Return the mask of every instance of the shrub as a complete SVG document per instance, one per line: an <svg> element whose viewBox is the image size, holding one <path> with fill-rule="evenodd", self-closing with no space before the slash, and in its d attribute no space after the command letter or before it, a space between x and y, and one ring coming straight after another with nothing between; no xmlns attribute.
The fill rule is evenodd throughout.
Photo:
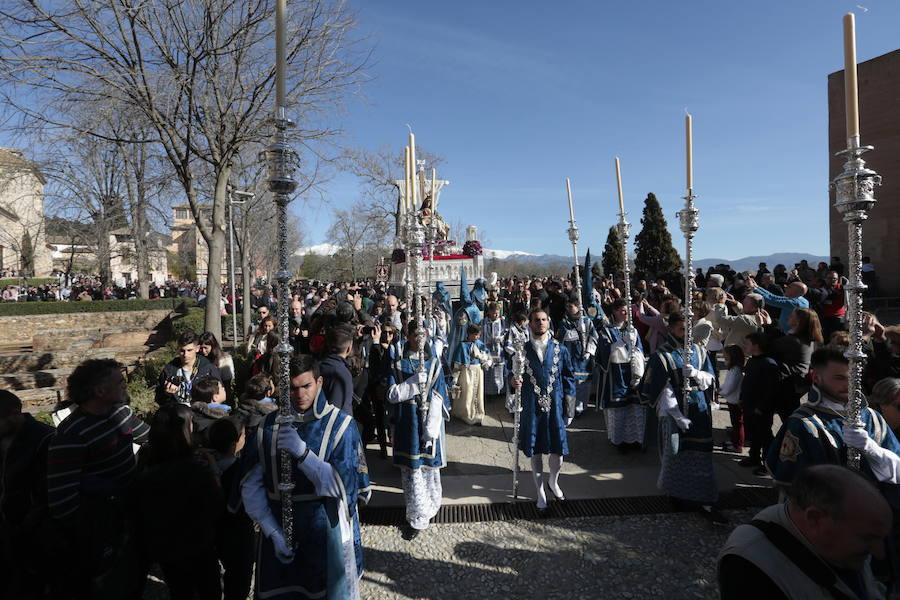
<svg viewBox="0 0 900 600"><path fill-rule="evenodd" d="M169 342L166 346L148 354L130 374L129 378L130 382L142 381L145 386L150 388L154 388L165 365L178 356L177 346L175 342Z"/></svg>
<svg viewBox="0 0 900 600"><path fill-rule="evenodd" d="M205 309L193 307L188 309L186 313L177 318L172 321L172 329L173 335L176 339L183 333L187 331L192 331L198 335L202 334L205 330Z"/></svg>
<svg viewBox="0 0 900 600"><path fill-rule="evenodd" d="M84 313L121 311L166 310L174 311L187 309L197 304L193 299L185 298L165 298L167 299L144 300L117 300L95 301L55 302L30 302L0 303L0 316L9 316L51 314Z"/></svg>
<svg viewBox="0 0 900 600"><path fill-rule="evenodd" d="M143 420L149 422L158 407L155 401L155 389L147 386L143 380L138 379L128 383L128 388L129 404L132 411Z"/></svg>
<svg viewBox="0 0 900 600"><path fill-rule="evenodd" d="M33 417L38 421L45 424L55 427L52 418L52 414L50 410L45 410L33 414Z"/></svg>

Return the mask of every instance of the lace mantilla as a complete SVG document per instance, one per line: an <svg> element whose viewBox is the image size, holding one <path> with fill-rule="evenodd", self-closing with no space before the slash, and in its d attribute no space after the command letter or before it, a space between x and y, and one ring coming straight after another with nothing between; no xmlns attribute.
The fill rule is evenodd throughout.
<svg viewBox="0 0 900 600"><path fill-rule="evenodd" d="M551 369L546 391L546 393L542 393L541 388L538 383L538 381L531 368L530 361L525 359L525 372L531 380L539 409L545 413L549 412L552 400L553 387L558 370L560 344L554 344L554 350Z"/></svg>

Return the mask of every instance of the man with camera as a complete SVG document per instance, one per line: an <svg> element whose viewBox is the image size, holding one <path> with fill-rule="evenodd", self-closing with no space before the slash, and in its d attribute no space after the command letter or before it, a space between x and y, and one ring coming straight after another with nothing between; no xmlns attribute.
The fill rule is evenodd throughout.
<svg viewBox="0 0 900 600"><path fill-rule="evenodd" d="M198 355L197 335L191 331L187 331L179 336L177 343L179 356L165 365L160 375L156 390L155 399L160 406L173 402L189 405L191 401L191 389L193 382L200 378L209 377L222 381L221 375L218 367L203 356Z"/></svg>

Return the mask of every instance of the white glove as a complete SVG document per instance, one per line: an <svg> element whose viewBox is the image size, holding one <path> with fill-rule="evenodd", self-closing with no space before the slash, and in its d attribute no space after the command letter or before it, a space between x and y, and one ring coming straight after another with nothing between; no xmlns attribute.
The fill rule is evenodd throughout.
<svg viewBox="0 0 900 600"><path fill-rule="evenodd" d="M673 416L676 424L682 431L687 431L691 425L692 421L686 417L682 416Z"/></svg>
<svg viewBox="0 0 900 600"><path fill-rule="evenodd" d="M699 371L696 368L689 364L685 364L683 368L683 374L685 378L696 378Z"/></svg>
<svg viewBox="0 0 900 600"><path fill-rule="evenodd" d="M592 354L588 352L585 352L582 357L582 361L589 361L592 356Z"/></svg>
<svg viewBox="0 0 900 600"><path fill-rule="evenodd" d="M341 497L341 492L340 487L336 479L337 476L332 466L328 463L321 460L317 455L310 453L307 458L298 464L298 468L314 485L316 495L324 497Z"/></svg>
<svg viewBox="0 0 900 600"><path fill-rule="evenodd" d="M288 424L279 427L277 443L277 449L287 451L294 459L300 458L307 450L307 446L304 440L300 437L298 431L292 426Z"/></svg>
<svg viewBox="0 0 900 600"><path fill-rule="evenodd" d="M863 426L849 427L845 425L842 430L844 442L849 446L860 449L877 479L881 482L896 484L900 482L900 458L893 452L880 446L876 441L871 438Z"/></svg>
<svg viewBox="0 0 900 600"><path fill-rule="evenodd" d="M859 426L851 427L845 424L844 424L842 429L843 439L846 445L864 451L866 450L869 443L875 444L874 440L871 440L863 426Z"/></svg>
<svg viewBox="0 0 900 600"><path fill-rule="evenodd" d="M420 380L424 386L427 382L428 372L417 372L402 383L391 386L388 392L387 399L389 403L396 404L413 398L420 393Z"/></svg>
<svg viewBox="0 0 900 600"><path fill-rule="evenodd" d="M279 561L285 564L289 564L293 561L294 555L288 546L281 530L282 529L275 529L268 536L272 543L274 548L275 554Z"/></svg>

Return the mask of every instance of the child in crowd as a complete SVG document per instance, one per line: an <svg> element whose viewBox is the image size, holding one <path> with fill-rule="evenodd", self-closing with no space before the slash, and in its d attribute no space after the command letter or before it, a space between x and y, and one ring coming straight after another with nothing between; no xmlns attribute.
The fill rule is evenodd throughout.
<svg viewBox="0 0 900 600"><path fill-rule="evenodd" d="M768 355L768 339L763 332L753 332L745 337L745 350L749 357L745 366L741 389L740 397L746 431L750 441L750 452L748 457L739 461L741 466L754 467L754 475L766 475L767 471L762 462L763 455L773 438L772 429L779 374L778 364Z"/></svg>
<svg viewBox="0 0 900 600"><path fill-rule="evenodd" d="M208 438L208 429L214 422L228 415L231 407L226 404L226 391L220 380L210 377L204 377L194 382L191 391L191 404L193 427L193 438L195 446L205 446Z"/></svg>
<svg viewBox="0 0 900 600"><path fill-rule="evenodd" d="M239 404L237 411L243 418L248 429L255 428L266 415L277 410L278 406L274 398L275 392L275 386L271 376L265 373L260 373L252 377L247 383Z"/></svg>
<svg viewBox="0 0 900 600"><path fill-rule="evenodd" d="M726 442L723 449L727 452L742 453L744 444L744 423L741 405L741 388L745 359L744 351L738 345L732 345L725 348L723 352L724 363L727 370L725 380L719 391L720 397L724 399L730 414L731 426L731 440Z"/></svg>
<svg viewBox="0 0 900 600"><path fill-rule="evenodd" d="M480 339L481 329L478 325L469 324L467 328L467 336L465 341L459 344L452 359L452 370L455 382L454 388L459 390L453 399L452 414L470 425L481 425L485 414L484 409L484 378L481 365L492 366L492 359L484 344Z"/></svg>

